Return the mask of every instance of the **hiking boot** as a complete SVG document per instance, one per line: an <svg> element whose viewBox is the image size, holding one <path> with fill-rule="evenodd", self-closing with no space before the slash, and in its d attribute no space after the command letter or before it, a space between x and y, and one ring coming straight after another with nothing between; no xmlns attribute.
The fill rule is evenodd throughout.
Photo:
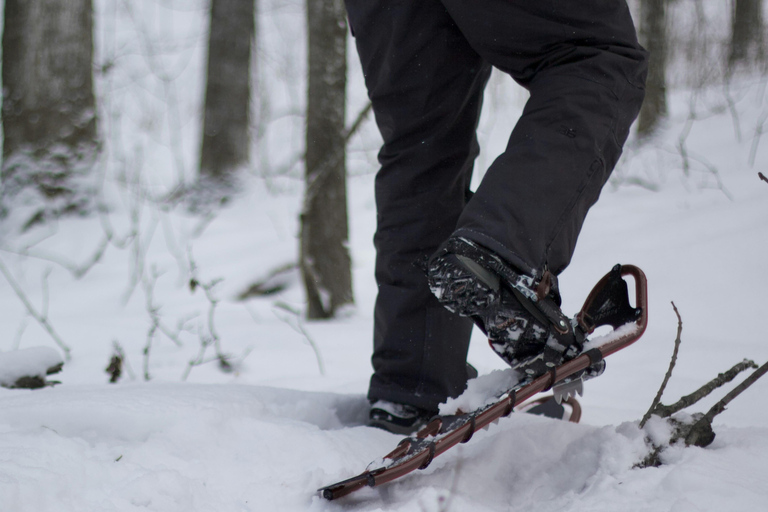
<svg viewBox="0 0 768 512"><path fill-rule="evenodd" d="M427 265L427 275L430 288L441 304L454 313L472 318L475 323L486 335L495 352L526 379L536 378L578 354L581 347L570 321L561 313L555 277L548 274L537 282L534 278L519 273L492 252L465 238L455 237L448 240L430 259Z"/></svg>
<svg viewBox="0 0 768 512"><path fill-rule="evenodd" d="M427 411L413 406L395 403L384 400L377 400L372 404L369 416L369 426L383 429L395 434L404 435L409 435L417 431L427 423L437 413Z"/></svg>

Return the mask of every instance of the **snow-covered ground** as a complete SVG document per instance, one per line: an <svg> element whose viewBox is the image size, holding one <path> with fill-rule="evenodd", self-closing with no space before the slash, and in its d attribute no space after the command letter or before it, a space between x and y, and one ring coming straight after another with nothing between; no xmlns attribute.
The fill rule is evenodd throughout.
<svg viewBox="0 0 768 512"><path fill-rule="evenodd" d="M103 116L108 133L104 195L111 209L100 218L68 220L17 239L4 239L0 259L37 313L45 317L71 352L55 387L34 391L0 389L0 512L348 510L424 511L453 510L686 511L761 510L768 499L768 381L758 381L715 420L716 441L708 448L671 448L660 468L631 469L647 450L636 423L646 411L666 371L678 324L670 302L676 303L684 322L679 360L663 401L670 403L746 357L760 364L768 360L768 343L763 326L768 305L768 186L756 173L768 171L768 140L758 143L750 166L756 128L767 112L764 81L743 79L731 90L738 116L731 116L719 87L700 94L697 109L702 113L685 140L691 167L686 174L677 145L689 114L690 92L675 92L669 126L657 140L641 149L629 147L614 179L588 217L574 260L561 278L565 311L575 313L593 284L617 262L640 265L649 278L650 324L645 336L633 346L609 358L606 374L587 384L581 425L516 414L435 460L428 469L375 489L365 489L337 502L324 502L315 489L354 475L395 446L399 437L364 426L375 286L373 272L375 129L370 122L350 144L350 221L356 307L336 321L310 323L300 317L304 301L297 276L288 274L289 288L279 295L238 301L236 296L271 270L295 260L302 184L290 162L301 151L300 120L289 107L301 94L301 47L287 60L286 41L301 41L301 32L279 27L282 19L301 21L301 2L264 2L260 37L266 42L259 83L273 81L270 104L260 109L270 128L256 148L254 170L242 196L212 219L202 220L178 210L160 210L139 193L161 195L181 176L188 180L195 160L205 10L200 2L167 2L99 3L98 51L116 57L113 75L100 79L101 94L112 96ZM39 346L61 349L30 315L5 278L0 278L0 352ZM491 84L481 132L485 144L478 171L499 151L524 97L498 76ZM474 336L469 359L483 374L504 367L480 336ZM351 53L350 119L366 99ZM106 372L116 342L127 356L122 378L112 385ZM109 229L114 237L98 263L80 278L71 270L92 260ZM231 371L222 372L207 341L215 336L232 362ZM147 71L147 48L155 50L171 77ZM172 12L174 40L158 20ZM704 412L723 392L693 408ZM192 276L211 290L189 289Z"/></svg>

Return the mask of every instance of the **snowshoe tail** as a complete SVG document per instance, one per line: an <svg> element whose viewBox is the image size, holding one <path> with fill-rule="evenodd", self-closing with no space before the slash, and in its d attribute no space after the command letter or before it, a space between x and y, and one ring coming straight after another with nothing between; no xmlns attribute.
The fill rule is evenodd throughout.
<svg viewBox="0 0 768 512"><path fill-rule="evenodd" d="M607 325L614 329L609 334L586 340L584 352L532 381L525 381L499 395L499 399L495 402L469 413L435 417L415 435L403 439L394 450L385 456L378 466L365 471L357 476L319 489L320 495L329 500L340 498L364 487L375 487L396 479L418 469L425 469L434 458L457 444L468 442L477 430L483 428L512 413L515 408L539 393L576 380L589 368L599 363L606 357L632 344L641 337L647 327L647 282L644 273L637 267L630 265L617 265L596 284L575 319L586 334L593 333L596 328ZM635 297L635 307L631 305L625 276L630 276L634 279Z"/></svg>

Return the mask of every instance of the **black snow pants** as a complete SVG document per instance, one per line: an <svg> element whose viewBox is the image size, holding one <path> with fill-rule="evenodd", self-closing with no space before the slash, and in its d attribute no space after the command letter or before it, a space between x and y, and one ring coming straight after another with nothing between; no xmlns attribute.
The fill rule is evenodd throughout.
<svg viewBox="0 0 768 512"><path fill-rule="evenodd" d="M466 385L466 356L473 322L447 312L430 293L423 272L413 263L431 254L450 235L461 235L490 249L523 272L536 277L546 268L557 274L569 264L582 223L616 163L643 99L647 55L639 44L625 0L346 0L350 28L354 35L376 121L384 141L379 156L381 167L376 177L377 229L375 236L378 295L374 314L373 373L368 398L389 400L432 410L449 396L458 395ZM476 135L484 88L493 67L508 74L531 94L504 152L491 165L474 195L468 191L474 161L479 151Z"/></svg>

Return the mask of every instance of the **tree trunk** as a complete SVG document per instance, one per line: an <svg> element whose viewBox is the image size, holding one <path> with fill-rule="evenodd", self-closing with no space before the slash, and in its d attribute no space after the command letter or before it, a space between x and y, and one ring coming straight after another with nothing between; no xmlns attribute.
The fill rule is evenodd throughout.
<svg viewBox="0 0 768 512"><path fill-rule="evenodd" d="M2 76L3 86L2 116L4 135L2 174L2 213L9 213L8 201L24 191L24 207L35 210L27 225L66 213L86 213L91 207L93 190L81 177L89 175L98 149L95 101L93 89L93 16L91 0L5 0Z"/></svg>
<svg viewBox="0 0 768 512"><path fill-rule="evenodd" d="M206 92L200 162L200 177L209 183L231 187L235 185L235 172L247 163L249 158L250 63L255 31L255 0L211 0Z"/></svg>
<svg viewBox="0 0 768 512"><path fill-rule="evenodd" d="M304 204L301 216L301 231L300 264L307 294L309 318L331 318L340 306L352 303L351 264L348 248L345 141L346 67L346 20L343 0L307 0L308 40L308 97L306 127L306 187Z"/></svg>
<svg viewBox="0 0 768 512"><path fill-rule="evenodd" d="M640 7L640 20L639 35L641 43L650 53L649 68L646 86L646 95L638 119L638 135L642 138L649 136L656 130L660 122L667 115L666 80L666 70L668 47L666 12L668 0L641 0Z"/></svg>
<svg viewBox="0 0 768 512"><path fill-rule="evenodd" d="M728 63L729 69L733 69L739 64L747 64L751 62L759 62L765 59L762 8L762 0L734 0L731 22L731 34Z"/></svg>

